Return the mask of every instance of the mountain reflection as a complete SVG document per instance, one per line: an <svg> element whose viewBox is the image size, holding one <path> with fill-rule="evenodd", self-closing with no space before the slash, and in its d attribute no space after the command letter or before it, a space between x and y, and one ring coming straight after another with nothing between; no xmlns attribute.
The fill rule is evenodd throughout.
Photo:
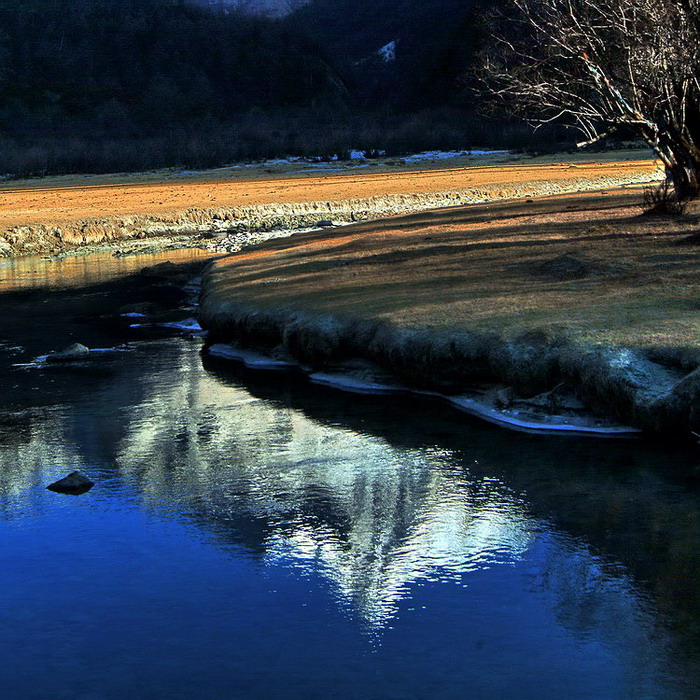
<svg viewBox="0 0 700 700"><path fill-rule="evenodd" d="M178 384L172 385L153 375L150 395L158 394L158 402L147 400L131 409L129 429L116 452L123 473L137 479L145 502L152 508L189 511L223 540L241 541L270 563L283 561L322 572L365 621L377 626L393 615L398 600L407 593L408 584L418 579L457 574L519 558L529 545L533 527L519 499L497 480L470 477L454 466L451 451L428 447L408 450L392 447L383 439L315 421L297 410L275 406L236 387L223 387L215 377L202 373L197 355L182 363Z"/></svg>
<svg viewBox="0 0 700 700"><path fill-rule="evenodd" d="M337 601L370 629L380 630L397 617L417 586L446 580L467 587L484 571L512 570L526 592L548 602L555 624L585 645L590 640L617 649L639 688L666 664L670 648L667 624L692 648L697 648L698 597L692 585L698 570L698 507L692 490L659 477L653 466L659 455L641 444L568 441L514 435L456 418L441 418L430 404L416 405L409 419L398 402L340 396L274 375L242 389L236 371L202 359L196 342L174 340L143 346L98 380L77 370L42 377L52 385L42 396L43 406L5 416L0 427L0 517L16 519L31 511L36 485L48 483L58 464L98 474L98 487L117 482L142 507L159 516L193 523L218 546L248 553L266 566L297 569L300 575L321 576L328 582ZM37 382L36 373L24 372L17 381ZM680 534L674 524L680 520L687 524Z"/></svg>

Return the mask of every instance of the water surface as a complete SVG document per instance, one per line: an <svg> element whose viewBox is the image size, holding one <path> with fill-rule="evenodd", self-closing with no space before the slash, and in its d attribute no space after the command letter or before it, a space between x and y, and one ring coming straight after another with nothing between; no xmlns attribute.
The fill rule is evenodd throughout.
<svg viewBox="0 0 700 700"><path fill-rule="evenodd" d="M587 698L696 697L698 693L700 522L694 452L646 443L522 435L486 425L427 401L342 395L284 375L255 374L202 356L200 339L139 336L132 350L96 364L30 370L12 365L80 338L100 346L128 339L74 319L106 301L101 283L115 274L113 266L80 266L80 280L65 291L59 275L34 286L26 270L50 263L33 261L5 276L0 295L10 339L0 350L0 375L5 399L0 414L0 679L2 698ZM91 475L97 486L81 497L60 496L44 488L76 467Z"/></svg>

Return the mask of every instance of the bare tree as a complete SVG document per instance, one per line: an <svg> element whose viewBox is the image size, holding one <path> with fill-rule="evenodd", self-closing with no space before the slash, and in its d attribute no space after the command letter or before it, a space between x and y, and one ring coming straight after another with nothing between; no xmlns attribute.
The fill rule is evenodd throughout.
<svg viewBox="0 0 700 700"><path fill-rule="evenodd" d="M503 9L494 20L493 42L485 52L483 74L491 93L500 98L514 111L540 124L561 121L576 127L584 136L580 146L589 145L614 133L631 133L645 140L662 161L679 200L698 199L700 193L700 0L504 0Z"/></svg>

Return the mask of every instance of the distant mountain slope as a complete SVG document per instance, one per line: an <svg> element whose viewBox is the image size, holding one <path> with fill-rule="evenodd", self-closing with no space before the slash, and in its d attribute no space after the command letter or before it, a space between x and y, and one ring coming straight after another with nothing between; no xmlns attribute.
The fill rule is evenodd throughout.
<svg viewBox="0 0 700 700"><path fill-rule="evenodd" d="M446 94L454 84L454 80L467 63L476 41L474 34L474 10L487 3L481 0L311 0L290 15L287 21L298 31L303 31L323 48L359 85L361 92L370 99L379 99L382 92L390 92L399 100L433 100L439 93ZM381 51L387 46L391 47L389 62Z"/></svg>
<svg viewBox="0 0 700 700"><path fill-rule="evenodd" d="M203 6L218 9L228 9L239 10L251 14L260 14L270 16L283 16L302 4L304 0L189 0L194 3Z"/></svg>
<svg viewBox="0 0 700 700"><path fill-rule="evenodd" d="M327 44L333 52L351 60L359 60L368 53L395 39L412 40L423 34L431 34L450 25L464 17L475 3L473 0L378 0L312 0L294 13L296 22L314 35L316 39Z"/></svg>
<svg viewBox="0 0 700 700"><path fill-rule="evenodd" d="M190 125L197 121L227 122L233 114L259 109L274 110L307 105L313 101L334 98L339 91L335 74L315 48L292 33L279 21L263 17L220 13L173 0L5 0L0 5L0 134L19 131L58 132L68 127L83 131L87 122L111 133L140 131L151 132L176 125Z"/></svg>

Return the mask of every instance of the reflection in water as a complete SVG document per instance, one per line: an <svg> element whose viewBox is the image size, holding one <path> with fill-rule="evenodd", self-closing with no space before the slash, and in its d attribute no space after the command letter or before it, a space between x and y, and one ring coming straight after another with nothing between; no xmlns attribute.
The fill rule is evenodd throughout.
<svg viewBox="0 0 700 700"><path fill-rule="evenodd" d="M37 405L2 415L0 437L0 532L6 556L22 561L19 583L29 597L46 570L57 566L48 544L20 537L49 522L63 557L98 573L107 561L125 576L96 575L90 603L98 619L120 601L107 642L123 672L118 680L93 679L110 698L130 690L125 677L146 684L145 661L124 650L143 633L154 646L146 663L162 670L152 695L222 697L232 678L258 672L250 697L307 697L311 693L349 697L684 697L696 691L698 599L691 590L697 573L700 532L696 495L681 482L662 478L656 465L665 454L640 443L606 443L533 438L474 424L425 404L408 413L398 401L339 396L280 376L240 380L251 376L201 358L197 341L174 340L146 343L92 376L79 369L10 372L12 383L43 386ZM89 622L36 632L31 616L14 613L6 625L0 615L0 642L25 637L50 659L67 633L84 634ZM73 468L82 468L98 482L89 494L73 501L46 494L44 486ZM195 630L168 637L169 620L181 618L196 599L198 620L207 620L207 642ZM202 654L223 654L221 661L201 678ZM60 538L78 512L81 538ZM154 585L171 595L139 607ZM177 546L154 523L177 526ZM301 596L314 609L303 615L293 602ZM316 661L302 660L295 648L313 649ZM79 604L80 591L64 593L67 606ZM165 642L173 649L161 659L156 650ZM319 588L332 594L333 606L327 607ZM214 551L226 552L226 561L214 563ZM259 678L274 667L277 680ZM72 677L56 665L58 680ZM204 535L203 551L191 529ZM687 456L674 455L679 471ZM132 607L138 622L128 628ZM128 578L129 596L119 593Z"/></svg>
<svg viewBox="0 0 700 700"><path fill-rule="evenodd" d="M87 256L79 254L62 258L46 257L0 258L0 293L22 290L86 287L98 280L102 282L136 272L146 266L151 266L166 261L181 263L205 259L211 257L211 252L200 249L193 248L121 257L115 257L112 253L108 252Z"/></svg>
<svg viewBox="0 0 700 700"><path fill-rule="evenodd" d="M394 448L381 439L313 421L296 411L274 407L238 388L223 389L213 377L202 374L198 358L192 354L189 366L183 362L179 385L164 389L161 378L153 377L159 402L147 401L130 412L131 425L118 453L125 473L136 472L145 500L158 508L187 507L213 526L220 535L243 539L270 561L284 561L323 572L366 621L379 626L396 611L396 601L407 592L409 583L421 578L458 574L519 558L533 537L519 501L494 479L472 480L451 466L451 452L435 448L412 450ZM244 518L265 526L262 532L239 532Z"/></svg>

